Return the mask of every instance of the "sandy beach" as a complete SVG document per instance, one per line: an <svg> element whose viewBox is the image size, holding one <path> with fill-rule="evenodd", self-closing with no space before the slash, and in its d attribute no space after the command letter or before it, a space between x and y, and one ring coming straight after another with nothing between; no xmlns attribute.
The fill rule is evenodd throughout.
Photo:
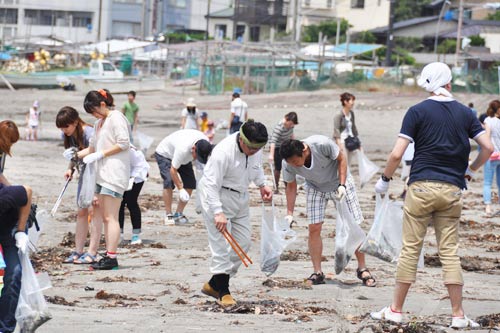
<svg viewBox="0 0 500 333"><path fill-rule="evenodd" d="M304 189L299 190L296 209L298 239L285 251L278 271L268 279L259 269L261 203L257 188L251 187L251 213L253 246L249 254L255 263L248 268L241 267L237 276L231 280L231 292L240 305L227 314L211 299L200 292L203 283L210 278L208 241L202 217L195 212L194 200L188 204L184 214L194 223L189 226L164 226L163 221L162 182L156 162L151 157L160 140L179 128L183 102L193 96L200 111L208 111L209 118L217 122L229 117L230 96L200 96L195 88L170 87L164 92L139 93L136 100L140 107L140 131L154 138L153 146L148 150L147 157L151 165L150 177L144 186L139 200L142 210L143 225L142 229L143 245L120 247L119 252L120 269L115 271L89 271L88 266L61 264L63 258L72 250L69 232L74 233L76 218L76 181L71 182L56 216L46 224L35 259L36 269L49 272L54 287L45 291L53 318L36 332L190 332L194 331L255 332L285 331L292 332L391 332L396 326L374 322L366 314L389 304L394 284L395 266L368 255L366 262L379 283L376 288L365 288L356 277L355 258L339 276L334 274L334 237L336 212L332 203L328 205L326 222L323 229L324 257L323 268L328 277L327 284L308 288L302 281L313 272L307 251L307 225ZM55 114L64 105L74 106L86 121L94 121L83 109L84 92L68 92L56 90L19 90L15 92L4 91L1 118L15 120L24 136L25 115L33 100L39 100L42 113L41 141L36 142L20 141L13 146L13 157L7 159L5 174L12 183L31 185L38 208L50 211L64 183L63 175L67 166L59 131L55 125ZM500 215L486 219L482 202L482 172L464 195L464 206L460 226L462 264L464 268L464 309L470 318L492 318L491 327L500 330ZM425 92L414 90L375 92L350 90L356 97L356 121L366 155L382 168L399 131L402 118L408 107L427 97ZM300 120L294 134L300 139L314 134L333 135L333 114L340 109L339 96L342 90L321 90L316 92L295 92L265 95L242 96L249 106L249 116L266 124L269 132L288 111L296 111ZM418 272L417 281L412 287L405 307L406 317L417 323L413 331L407 327L403 332L451 332L450 304L441 277L441 268L436 265L436 242L433 229L429 228L425 243L426 266ZM374 178L358 193L365 219L362 227L367 233L373 221L375 203ZM466 95L456 94L456 98L464 104L473 101L479 113L484 113L487 104L498 95ZM389 191L396 199L404 187L398 173ZM286 203L282 183L281 194L274 197L279 213L284 216ZM131 239L131 224L127 214L125 225L125 239ZM126 100L126 95L115 95L116 105L120 107ZM353 163L352 173L359 184L357 163ZM216 133L216 142L225 136L225 129ZM268 183L272 185L270 169L266 169ZM477 332L490 332L488 327Z"/></svg>

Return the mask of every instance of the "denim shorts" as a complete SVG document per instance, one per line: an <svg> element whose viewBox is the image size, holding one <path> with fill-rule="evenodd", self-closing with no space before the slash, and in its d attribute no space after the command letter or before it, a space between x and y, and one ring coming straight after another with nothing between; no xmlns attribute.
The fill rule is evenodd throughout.
<svg viewBox="0 0 500 333"><path fill-rule="evenodd" d="M121 199L123 198L123 194L113 191L109 189L98 184L96 184L95 193L98 194L106 195Z"/></svg>

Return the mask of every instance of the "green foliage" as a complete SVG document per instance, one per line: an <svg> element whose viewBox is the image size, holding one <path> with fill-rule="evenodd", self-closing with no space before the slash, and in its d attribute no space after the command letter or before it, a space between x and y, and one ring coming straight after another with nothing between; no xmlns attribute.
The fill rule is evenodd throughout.
<svg viewBox="0 0 500 333"><path fill-rule="evenodd" d="M431 2L431 0L399 0L395 2L394 14L395 16L395 22L398 22L421 16L422 10L423 7Z"/></svg>
<svg viewBox="0 0 500 333"><path fill-rule="evenodd" d="M441 54L448 54L455 53L456 49L456 40L452 39L446 39L438 45L437 52Z"/></svg>
<svg viewBox="0 0 500 333"><path fill-rule="evenodd" d="M398 65L404 65L402 64L410 65L414 65L416 62L415 58L414 58L410 55L408 51L400 47L395 47L392 54L391 59L392 63ZM377 57L378 57L380 62L385 63L386 47L385 47L378 49L376 52Z"/></svg>
<svg viewBox="0 0 500 333"><path fill-rule="evenodd" d="M496 12L492 14L488 14L488 15L487 19L490 20L500 21L500 10L497 10Z"/></svg>
<svg viewBox="0 0 500 333"><path fill-rule="evenodd" d="M181 32L171 32L173 33L169 33L165 34L165 42L171 43L172 44L190 42L188 41L204 40L206 34L202 33L196 33L188 34Z"/></svg>
<svg viewBox="0 0 500 333"><path fill-rule="evenodd" d="M373 33L372 33L368 31L364 31L355 35L352 40L355 43L363 43L372 44L376 42L376 38Z"/></svg>
<svg viewBox="0 0 500 333"><path fill-rule="evenodd" d="M303 27L303 32L301 37L303 42L311 43L318 42L319 31L323 33L323 36L327 36L330 42L335 41L337 28L337 20L328 20L322 22L318 25L312 25ZM347 20L342 19L340 26L340 36L342 40L345 40L345 34L347 30L349 25Z"/></svg>
<svg viewBox="0 0 500 333"><path fill-rule="evenodd" d="M395 46L406 50L409 52L419 52L423 50L424 46L422 42L422 38L412 37L395 37L394 42L395 42Z"/></svg>
<svg viewBox="0 0 500 333"><path fill-rule="evenodd" d="M478 35L474 35L469 37L471 39L470 46L485 46L485 39L481 37Z"/></svg>

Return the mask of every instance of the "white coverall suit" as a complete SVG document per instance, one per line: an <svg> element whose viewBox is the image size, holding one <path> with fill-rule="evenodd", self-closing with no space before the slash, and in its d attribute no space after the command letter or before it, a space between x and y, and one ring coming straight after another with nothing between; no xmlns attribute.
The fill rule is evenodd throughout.
<svg viewBox="0 0 500 333"><path fill-rule="evenodd" d="M251 230L249 216L249 204L248 185L252 181L259 187L264 186L265 178L262 166L262 151L248 157L240 150L237 140L237 133L233 133L215 146L205 167L203 176L199 184L202 206L202 210L208 234L209 244L212 255L210 270L212 274L226 274L234 276L242 262L223 236L221 232L217 230L214 220L214 215L223 212L229 222L227 228L245 252L250 249L251 241Z"/></svg>

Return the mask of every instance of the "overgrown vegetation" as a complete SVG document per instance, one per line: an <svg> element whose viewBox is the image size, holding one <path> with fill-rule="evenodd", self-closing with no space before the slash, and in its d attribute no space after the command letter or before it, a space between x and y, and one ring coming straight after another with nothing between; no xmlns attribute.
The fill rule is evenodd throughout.
<svg viewBox="0 0 500 333"><path fill-rule="evenodd" d="M488 14L488 15L487 19L490 20L500 21L500 10L497 10L496 12L492 14Z"/></svg>
<svg viewBox="0 0 500 333"><path fill-rule="evenodd" d="M319 33L322 32L323 36L326 36L330 43L334 42L336 37L337 31L337 20L328 20L322 22L318 25L312 25L303 27L302 41L307 43L311 43L318 42ZM346 38L346 32L349 26L348 21L342 18L340 25L340 43L344 42Z"/></svg>
<svg viewBox="0 0 500 333"><path fill-rule="evenodd" d="M395 2L395 7L394 12L395 18L395 22L398 22L421 16L423 7L431 2L431 0L399 0Z"/></svg>

